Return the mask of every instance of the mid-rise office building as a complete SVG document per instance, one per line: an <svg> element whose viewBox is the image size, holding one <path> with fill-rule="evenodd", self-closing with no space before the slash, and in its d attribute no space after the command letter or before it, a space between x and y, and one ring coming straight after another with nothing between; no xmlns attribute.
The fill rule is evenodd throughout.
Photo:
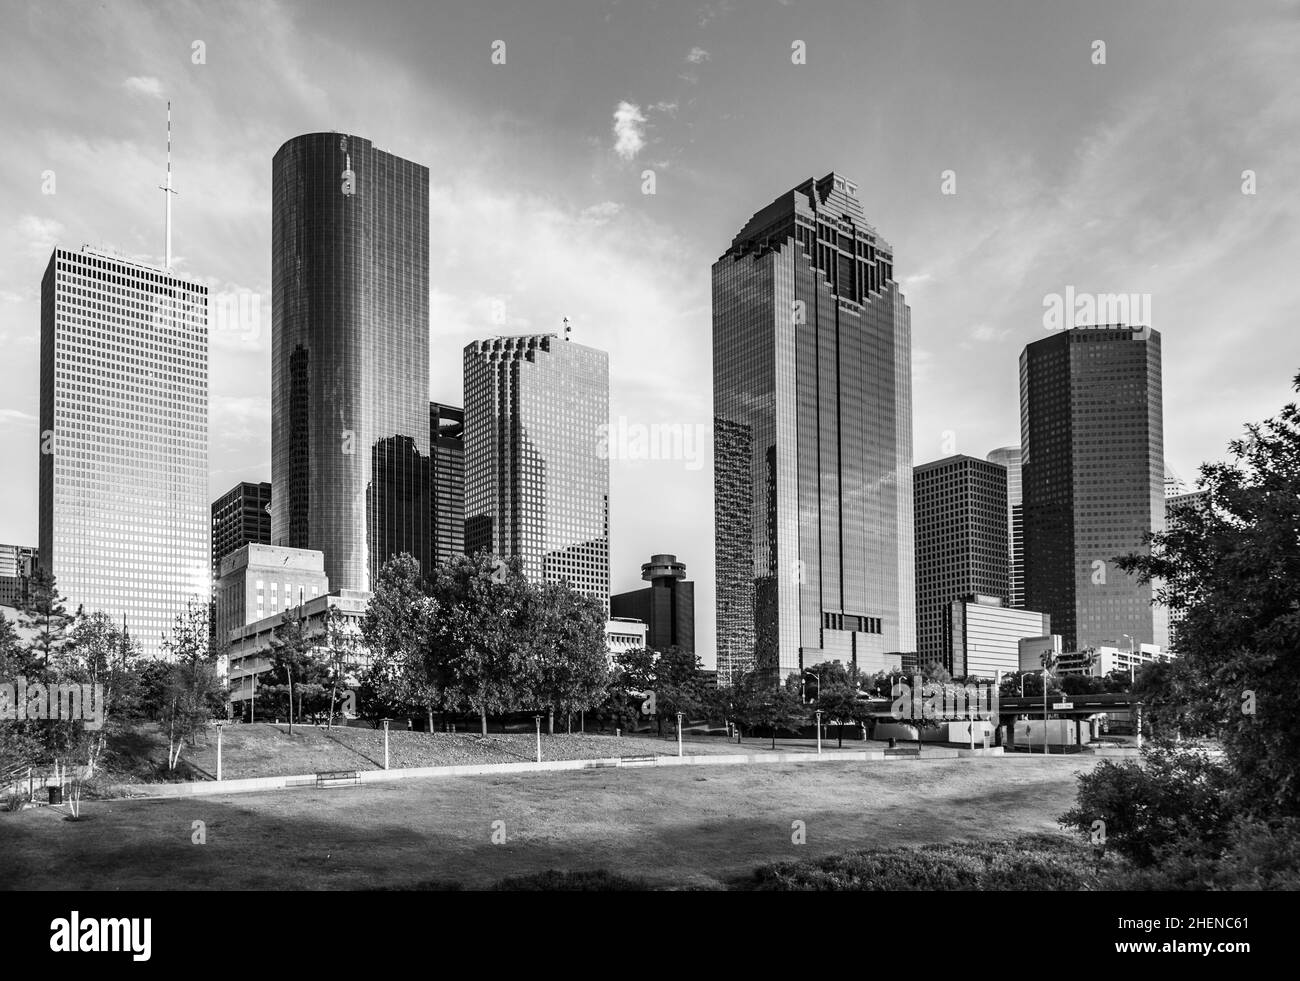
<svg viewBox="0 0 1300 981"><path fill-rule="evenodd" d="M56 248L42 282L41 335L41 448L39 456L40 564L54 575L69 610L101 611L126 625L146 656L163 654L162 641L190 600L205 604L210 594L210 515L208 503L208 288L170 271L85 248L78 251Z"/></svg>
<svg viewBox="0 0 1300 981"><path fill-rule="evenodd" d="M29 599L29 583L39 559L39 550L35 547L0 544L0 606L20 609L26 605Z"/></svg>
<svg viewBox="0 0 1300 981"><path fill-rule="evenodd" d="M910 312L895 281L893 249L866 220L856 184L834 173L802 183L754 214L712 268L712 283L718 671L724 685L741 672L757 668L770 683L822 661L839 660L869 673L899 666L902 654L915 650L910 343Z"/></svg>
<svg viewBox="0 0 1300 981"><path fill-rule="evenodd" d="M272 543L324 552L327 576L336 588L367 590L382 565L395 554L408 553L427 571L433 537L431 530L429 399L429 209L427 168L373 147L367 139L340 133L315 133L292 138L273 158L272 247Z"/></svg>
<svg viewBox="0 0 1300 981"><path fill-rule="evenodd" d="M249 544L224 557L220 565L215 598L214 637L219 649L229 642L233 630L303 604L330 591L328 578L324 570L324 557L321 552L257 544Z"/></svg>
<svg viewBox="0 0 1300 981"><path fill-rule="evenodd" d="M434 562L443 562L465 552L464 439L464 408L430 402L430 434L432 449L431 499L433 510L431 528L433 533L432 556Z"/></svg>
<svg viewBox="0 0 1300 981"><path fill-rule="evenodd" d="M1172 659L1171 655L1155 646L1144 644L1130 650L1112 645L1102 645L1083 651L1061 653L1057 665L1057 672L1064 675L1083 675L1095 677L1104 677L1115 671L1128 671L1131 675L1146 664L1159 661L1168 661Z"/></svg>
<svg viewBox="0 0 1300 981"><path fill-rule="evenodd" d="M657 554L642 566L642 579L650 583L648 587L613 595L611 599L611 612L614 617L628 617L644 621L647 625L647 644L651 649L662 651L674 646L688 653L695 653L694 624L694 583L686 580L685 564L677 561L675 554Z"/></svg>
<svg viewBox="0 0 1300 981"><path fill-rule="evenodd" d="M1026 346L1020 358L1025 558L1025 606L1048 613L1067 650L1077 650L1126 635L1136 643L1168 647L1167 610L1152 605L1153 587L1118 569L1115 557L1145 552L1144 535L1165 529L1165 469L1163 455L1161 380L1161 334L1148 326L1102 325L1061 331Z"/></svg>
<svg viewBox="0 0 1300 981"><path fill-rule="evenodd" d="M1018 445L995 449L987 455L987 460L1005 467L1007 476L1008 546L1008 605L1014 608L1024 607L1023 552L1023 510L1021 480L1021 451Z"/></svg>
<svg viewBox="0 0 1300 981"><path fill-rule="evenodd" d="M610 588L609 555L609 462L600 445L609 417L608 354L546 333L475 341L464 349L465 538L467 550L520 558L524 575L532 581L563 582L600 603L608 616Z"/></svg>
<svg viewBox="0 0 1300 981"><path fill-rule="evenodd" d="M1050 617L1044 614L1006 606L1003 597L972 595L955 600L949 605L944 639L945 645L944 666L954 678L996 679L1000 673L1012 673L1020 669L1020 643L1023 639L1048 637L1051 632Z"/></svg>
<svg viewBox="0 0 1300 981"><path fill-rule="evenodd" d="M974 594L996 597L1004 606L1009 600L1007 529L1007 476L1004 466L960 454L916 467L913 472L915 515L916 625L919 664L943 663L949 672L958 677L945 636L949 626L949 606L955 599Z"/></svg>
<svg viewBox="0 0 1300 981"><path fill-rule="evenodd" d="M644 621L634 618L613 616L606 623L605 631L607 651L611 659L622 653L636 649L646 649L652 646L647 643L647 625Z"/></svg>

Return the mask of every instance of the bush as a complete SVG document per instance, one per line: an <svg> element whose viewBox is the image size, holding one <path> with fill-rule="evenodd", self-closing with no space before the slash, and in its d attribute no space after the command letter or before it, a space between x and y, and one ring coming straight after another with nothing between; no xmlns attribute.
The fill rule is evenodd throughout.
<svg viewBox="0 0 1300 981"><path fill-rule="evenodd" d="M1253 820L1242 820L1233 825L1228 835L1225 848L1217 854L1208 854L1202 849L1162 852L1158 867L1137 869L1112 875L1105 884L1105 888L1128 891L1181 890L1206 891L1300 891L1300 824L1293 818L1272 824Z"/></svg>
<svg viewBox="0 0 1300 981"><path fill-rule="evenodd" d="M1091 771L1080 775L1076 806L1059 818L1061 824L1086 836L1092 834L1094 821L1104 821L1105 843L1143 868L1157 863L1162 852L1177 850L1184 853L1216 854L1225 843L1232 811L1229 801L1230 774L1226 767L1201 751L1180 751L1163 745L1145 749L1141 763L1104 761Z"/></svg>
<svg viewBox="0 0 1300 981"><path fill-rule="evenodd" d="M1058 836L1027 836L1010 842L973 842L882 850L864 850L817 860L779 863L760 867L742 888L764 891L967 891L1077 890L1092 888L1096 882L1088 849Z"/></svg>

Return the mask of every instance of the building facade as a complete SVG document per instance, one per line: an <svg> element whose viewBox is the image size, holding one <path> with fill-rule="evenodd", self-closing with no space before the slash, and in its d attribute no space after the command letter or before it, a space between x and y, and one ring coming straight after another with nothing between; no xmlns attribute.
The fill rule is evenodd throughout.
<svg viewBox="0 0 1300 981"><path fill-rule="evenodd" d="M163 654L162 640L191 600L206 605L210 595L210 515L208 503L208 288L169 271L85 248L77 252L56 248L42 281L39 491L40 563L53 574L70 611L82 605L87 612L101 611L126 625L146 656Z"/></svg>
<svg viewBox="0 0 1300 981"><path fill-rule="evenodd" d="M712 268L717 624L719 680L726 685L740 672L757 668L770 682L822 661L839 660L869 672L899 667L901 655L915 650L910 342L910 313L894 279L892 247L866 222L855 184L835 173L796 186L753 216Z"/></svg>
<svg viewBox="0 0 1300 981"><path fill-rule="evenodd" d="M272 249L273 332L272 341L272 544L323 551L327 575L336 588L367 590L381 566L396 554L409 553L428 571L432 541L429 406L429 213L427 168L375 148L366 139L339 133L317 133L296 137L280 147L273 160Z"/></svg>
<svg viewBox="0 0 1300 981"><path fill-rule="evenodd" d="M464 408L430 402L430 434L432 449L432 482L431 499L433 510L431 521L433 540L431 549L433 562L442 562L465 552L464 439Z"/></svg>
<svg viewBox="0 0 1300 981"><path fill-rule="evenodd" d="M978 677L984 679L996 679L1000 673L1012 673L1020 669L1020 643L1023 639L1048 637L1051 633L1050 616L1032 611L1007 607L1002 597L973 595L956 600L949 604L945 635L945 668L956 678Z"/></svg>
<svg viewBox="0 0 1300 981"><path fill-rule="evenodd" d="M303 604L330 591L322 553L314 550L304 550L257 544L249 544L222 558L216 590L213 635L219 649L230 641L231 631Z"/></svg>
<svg viewBox="0 0 1300 981"><path fill-rule="evenodd" d="M520 557L524 576L533 581L567 582L573 589L598 601L608 617L610 588L609 553L609 461L601 446L609 415L608 356L605 352L557 338L554 333L496 338L470 343L464 350L465 539L467 552L485 550L504 557Z"/></svg>
<svg viewBox="0 0 1300 981"><path fill-rule="evenodd" d="M634 649L645 649L652 646L647 642L647 624L643 621L635 618L614 616L606 622L605 631L607 651L611 660L618 655Z"/></svg>
<svg viewBox="0 0 1300 981"><path fill-rule="evenodd" d="M29 581L39 561L39 549L32 546L19 546L0 544L0 606L20 609L26 605L29 599Z"/></svg>
<svg viewBox="0 0 1300 981"><path fill-rule="evenodd" d="M1130 637L1134 643L1168 647L1167 611L1152 604L1153 587L1121 571L1112 560L1132 552L1144 553L1143 535L1165 529L1165 470L1163 458L1160 333L1149 327L1106 325L1061 331L1025 347L1020 359L1026 606L1049 614L1068 651Z"/></svg>
<svg viewBox="0 0 1300 981"><path fill-rule="evenodd" d="M953 651L946 640L950 624L950 603L971 594L996 597L1001 605L1009 602L1007 511L1007 473L1002 465L960 454L916 467L913 472L915 515L916 627L919 664L941 663L956 677L961 677L952 658Z"/></svg>
<svg viewBox="0 0 1300 981"><path fill-rule="evenodd" d="M222 559L248 544L271 544L271 483L241 482L213 502L211 506L211 545L214 584L219 575Z"/></svg>
<svg viewBox="0 0 1300 981"><path fill-rule="evenodd" d="M1018 445L995 449L987 455L987 460L1005 467L1007 476L1008 550L1008 605L1014 608L1024 607L1023 546L1023 507L1021 478L1022 470L1021 451Z"/></svg>
<svg viewBox="0 0 1300 981"><path fill-rule="evenodd" d="M686 580L685 564L677 561L675 554L657 554L642 566L642 579L650 583L648 587L613 595L611 599L611 612L614 617L627 617L642 620L647 624L647 643L651 649L662 651L674 646L688 653L695 653L694 624L694 583Z"/></svg>

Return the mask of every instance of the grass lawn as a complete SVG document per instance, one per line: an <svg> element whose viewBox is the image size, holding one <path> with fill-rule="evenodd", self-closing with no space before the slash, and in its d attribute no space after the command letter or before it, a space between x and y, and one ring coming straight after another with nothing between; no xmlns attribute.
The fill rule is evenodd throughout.
<svg viewBox="0 0 1300 981"><path fill-rule="evenodd" d="M1077 775L1096 765L1095 757L1071 757L869 762L629 769L454 778L173 800L85 802L80 823L64 821L64 809L44 808L0 815L0 887L21 889L329 889L412 888L428 882L458 882L471 889L547 869L606 870L667 887L720 888L766 862L830 855L847 849L979 839L1004 841L1029 832L1060 832L1055 819L1073 803ZM807 844L791 844L791 823L804 821ZM205 822L207 844L190 843L194 821ZM504 822L506 842L492 844L493 822Z"/></svg>

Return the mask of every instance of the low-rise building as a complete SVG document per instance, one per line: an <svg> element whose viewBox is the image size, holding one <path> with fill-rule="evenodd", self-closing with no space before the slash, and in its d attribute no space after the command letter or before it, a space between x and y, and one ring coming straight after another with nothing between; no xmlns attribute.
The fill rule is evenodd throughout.
<svg viewBox="0 0 1300 981"><path fill-rule="evenodd" d="M605 629L607 649L611 660L620 653L639 648L643 649L647 646L648 624L642 620L625 617L615 617L607 621Z"/></svg>
<svg viewBox="0 0 1300 981"><path fill-rule="evenodd" d="M1144 664L1156 661L1169 661L1173 656L1155 645L1141 644L1135 649L1125 649L1117 646L1103 645L1083 651L1061 653L1057 671L1062 674L1088 675L1094 677L1104 677L1117 670L1133 671Z"/></svg>
<svg viewBox="0 0 1300 981"><path fill-rule="evenodd" d="M949 604L943 638L945 663L954 678L973 677L995 679L1001 674L1017 671L1021 664L1020 643L1024 638L1051 635L1051 617L1044 613L1009 607L1001 597L975 594L966 596Z"/></svg>
<svg viewBox="0 0 1300 981"><path fill-rule="evenodd" d="M229 642L232 630L254 623L329 593L329 581L324 569L324 554L320 551L249 543L221 559L216 591L213 634L219 645Z"/></svg>

